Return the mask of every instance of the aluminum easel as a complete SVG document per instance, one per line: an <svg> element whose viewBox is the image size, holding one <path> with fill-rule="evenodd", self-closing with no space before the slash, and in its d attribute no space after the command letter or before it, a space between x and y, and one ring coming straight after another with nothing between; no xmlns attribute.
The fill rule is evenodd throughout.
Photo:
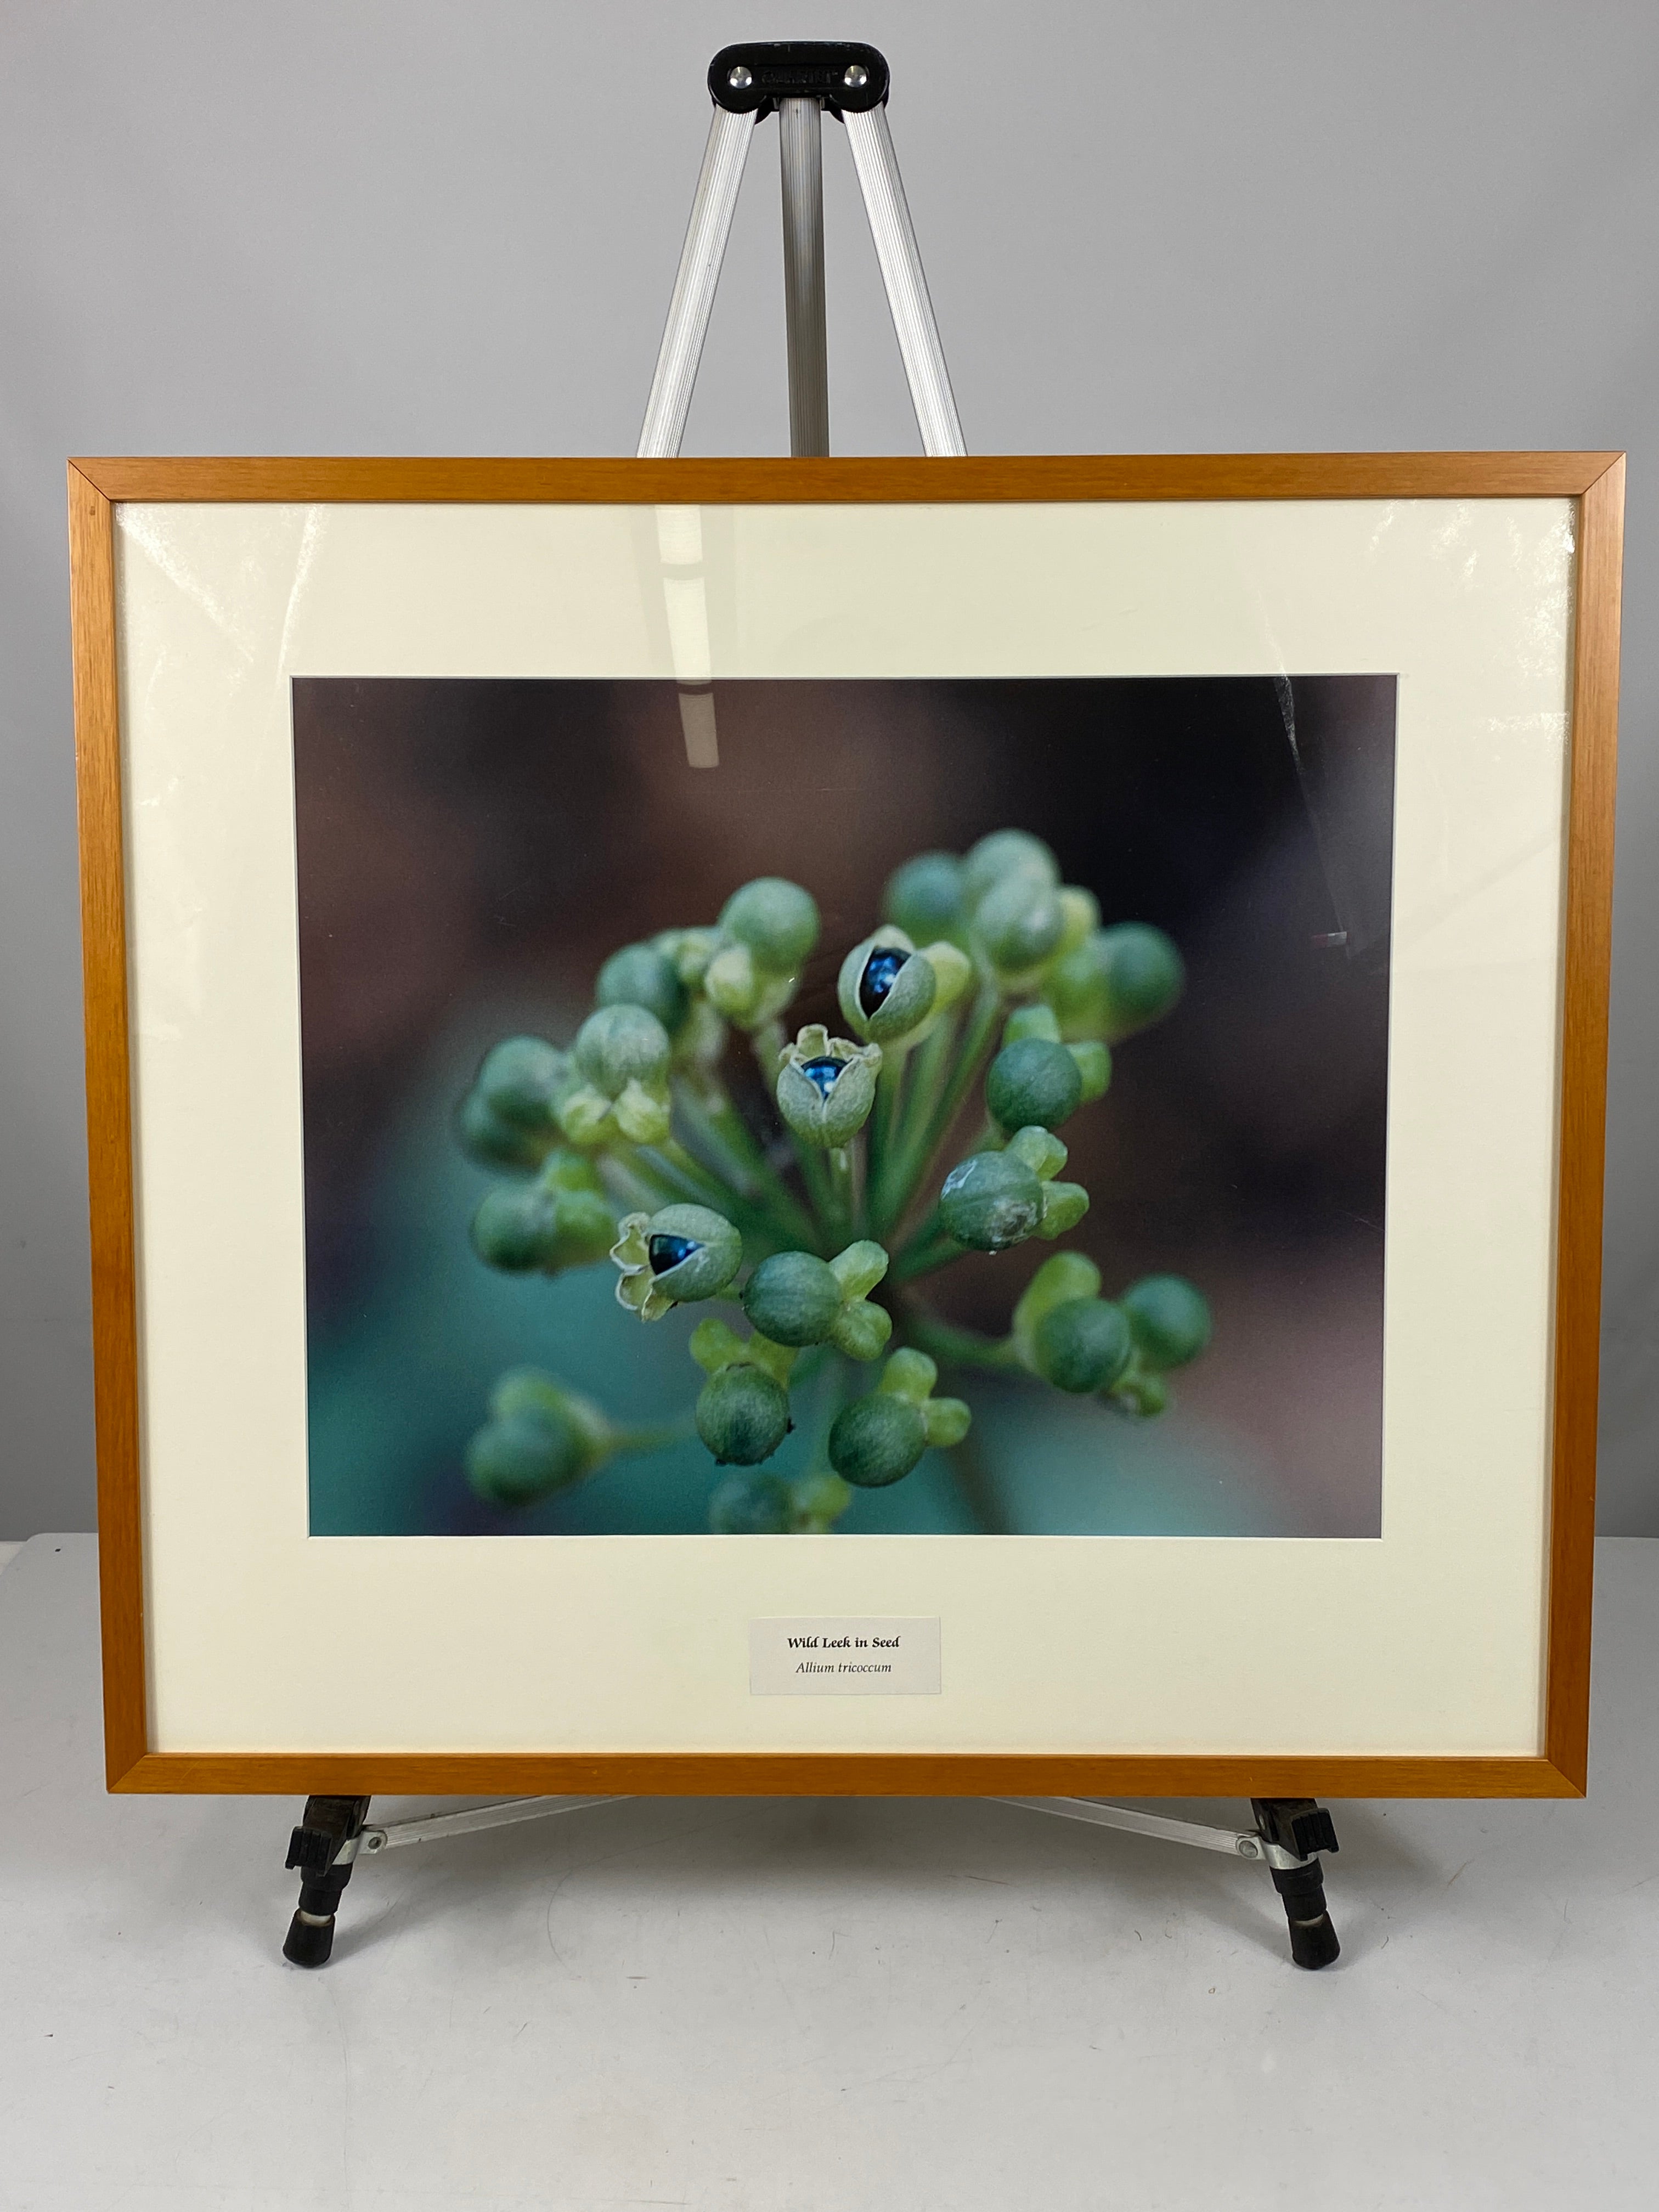
<svg viewBox="0 0 1659 2212"><path fill-rule="evenodd" d="M856 169L925 453L930 457L964 454L966 450L885 115L890 76L885 59L868 45L792 42L729 46L714 58L708 76L714 112L637 450L640 458L675 458L679 451L747 156L757 124L775 112L780 123L791 450L798 457L830 453L822 184L822 118L826 112L843 124ZM1334 1961L1340 1947L1326 1908L1320 1853L1339 1849L1331 1815L1310 1799L1252 1800L1253 1828L1217 1828L1094 1800L1030 1797L994 1802L1226 1855L1267 1867L1286 1912L1292 1960L1310 1970ZM392 1849L628 1801L615 1796L513 1800L386 1825L370 1824L368 1797L311 1796L292 1836L286 1865L301 1873L301 1897L283 1951L295 1966L319 1967L330 1958L339 1900L356 1863Z"/></svg>

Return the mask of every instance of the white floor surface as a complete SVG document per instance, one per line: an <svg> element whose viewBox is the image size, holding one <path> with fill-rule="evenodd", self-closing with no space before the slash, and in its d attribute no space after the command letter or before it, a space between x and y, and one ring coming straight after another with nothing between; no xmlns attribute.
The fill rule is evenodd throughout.
<svg viewBox="0 0 1659 2212"><path fill-rule="evenodd" d="M0 2207L15 2212L586 2212L642 2205L714 2212L1617 2212L1659 2203L1659 1540L1601 1544L1592 1793L1587 1804L1340 1804L1329 1888L1344 1958L1319 1975L1289 1965L1282 1913L1264 1873L1244 1863L975 1802L635 1801L366 1862L346 1893L333 1964L308 1974L278 1956L296 1885L281 1865L297 1800L107 1798L101 1789L94 1539L36 1537L0 1575Z"/></svg>

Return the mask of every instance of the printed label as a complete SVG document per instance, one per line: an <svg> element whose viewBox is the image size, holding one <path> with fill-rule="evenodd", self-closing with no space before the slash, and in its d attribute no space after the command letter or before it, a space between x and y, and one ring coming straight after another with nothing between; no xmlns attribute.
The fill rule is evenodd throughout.
<svg viewBox="0 0 1659 2212"><path fill-rule="evenodd" d="M939 1617L849 1618L764 1618L750 1623L750 1694L768 1696L939 1694L941 1691L941 1624Z"/></svg>

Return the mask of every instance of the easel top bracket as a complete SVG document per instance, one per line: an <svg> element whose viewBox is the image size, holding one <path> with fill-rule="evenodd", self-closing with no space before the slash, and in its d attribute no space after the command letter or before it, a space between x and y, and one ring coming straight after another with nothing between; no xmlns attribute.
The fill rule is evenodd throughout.
<svg viewBox="0 0 1659 2212"><path fill-rule="evenodd" d="M744 42L724 48L711 60L707 82L714 105L733 114L752 114L757 121L789 99L811 99L836 115L867 112L886 103L891 77L885 58L874 47L857 42Z"/></svg>

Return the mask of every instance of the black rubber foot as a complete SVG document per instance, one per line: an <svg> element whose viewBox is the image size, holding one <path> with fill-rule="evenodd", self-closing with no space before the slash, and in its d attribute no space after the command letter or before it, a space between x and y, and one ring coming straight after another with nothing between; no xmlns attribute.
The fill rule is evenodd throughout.
<svg viewBox="0 0 1659 2212"><path fill-rule="evenodd" d="M371 1800L313 1796L307 1798L301 1822L292 1832L286 1863L288 1869L300 1869L302 1876L297 1908L282 1949L285 1959L301 1967L315 1968L326 1965L331 1953L337 1911L352 1871L353 1856L340 1860L340 1851L361 1834Z"/></svg>
<svg viewBox="0 0 1659 2212"><path fill-rule="evenodd" d="M283 1956L295 1966L315 1969L326 1964L331 1957L336 1923L332 1916L319 1920L295 1911L283 1947Z"/></svg>
<svg viewBox="0 0 1659 2212"><path fill-rule="evenodd" d="M1272 1879L1285 1911L1292 1961L1300 1967L1314 1971L1331 1964L1340 1954L1340 1944L1326 1906L1322 1867L1316 1858L1301 1866L1285 1869L1273 1869Z"/></svg>
<svg viewBox="0 0 1659 2212"><path fill-rule="evenodd" d="M1291 1918L1288 1923L1291 1960L1297 1966L1314 1971L1333 1963L1340 1954L1340 1942L1328 1912L1321 1914L1315 1919L1305 1921Z"/></svg>

